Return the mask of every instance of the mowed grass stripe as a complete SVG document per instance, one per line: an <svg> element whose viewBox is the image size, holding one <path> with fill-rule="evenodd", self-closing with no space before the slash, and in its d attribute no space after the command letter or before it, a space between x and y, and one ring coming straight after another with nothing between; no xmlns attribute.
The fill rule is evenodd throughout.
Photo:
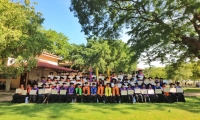
<svg viewBox="0 0 200 120"><path fill-rule="evenodd" d="M5 120L19 120L23 119L40 120L69 120L73 119L82 120L88 119L89 120L101 119L110 120L133 120L131 119L148 120L150 119L155 120L167 119L169 120L173 119L180 120L199 120L200 116L200 97L186 97L187 103L175 103L171 104L165 103L147 103L125 104L100 104L71 103L70 104L66 103L43 104L19 104L5 103L7 102L0 103L0 119Z"/></svg>

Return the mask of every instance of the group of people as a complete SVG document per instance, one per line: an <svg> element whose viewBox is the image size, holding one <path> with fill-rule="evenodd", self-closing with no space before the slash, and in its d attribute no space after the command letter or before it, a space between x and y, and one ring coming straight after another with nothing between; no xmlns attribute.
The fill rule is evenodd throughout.
<svg viewBox="0 0 200 120"><path fill-rule="evenodd" d="M154 80L150 77L147 80L145 77L141 70L137 72L139 74L133 75L129 80L126 75L123 75L122 71L120 71L118 77L114 72L111 76L103 78L101 74L98 77L94 76L90 77L88 76L84 77L79 75L75 76L66 75L66 79L64 76L60 76L60 78L55 77L51 78L52 74L46 79L42 77L40 82L36 83L32 86L29 83L25 89L23 84L18 89L27 90L27 94L23 95L19 93L14 94L12 102L15 103L21 103L25 102L26 97L28 101L34 103L43 103L68 102L68 103L72 102L83 103L81 102L88 103L133 103L138 102L142 103L149 102L155 103L154 102L160 103L169 102L167 103L180 102L185 102L184 94L181 91L181 93L165 91L166 85L161 78L156 77ZM176 84L172 83L170 84L170 88L181 88L180 84L178 81ZM40 93L40 90L47 90L52 91L47 93ZM31 94L32 89L37 92L35 94ZM160 90L160 93L156 93L157 90ZM53 89L57 93L52 93ZM141 92L145 90L147 92ZM64 90L64 95L63 93Z"/></svg>

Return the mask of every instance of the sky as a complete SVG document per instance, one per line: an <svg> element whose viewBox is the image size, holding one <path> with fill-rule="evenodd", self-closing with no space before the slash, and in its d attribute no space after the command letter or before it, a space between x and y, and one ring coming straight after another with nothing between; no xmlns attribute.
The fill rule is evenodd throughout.
<svg viewBox="0 0 200 120"><path fill-rule="evenodd" d="M37 12L41 12L43 14L43 18L45 18L43 25L45 28L46 29L52 29L58 32L62 32L63 33L69 38L69 42L71 43L80 44L84 43L84 45L87 41L86 42L86 37L82 31L81 33L81 26L78 21L78 18L74 17L74 15L69 9L71 0L33 0L30 2L36 2L39 4L35 5L34 4L35 9ZM125 42L127 42L129 38L129 36L125 34L123 34L121 39ZM163 67L164 65L158 63L160 62L156 61L151 64L157 67ZM140 62L137 67L140 68L144 68L149 66L147 65L146 65L142 62Z"/></svg>

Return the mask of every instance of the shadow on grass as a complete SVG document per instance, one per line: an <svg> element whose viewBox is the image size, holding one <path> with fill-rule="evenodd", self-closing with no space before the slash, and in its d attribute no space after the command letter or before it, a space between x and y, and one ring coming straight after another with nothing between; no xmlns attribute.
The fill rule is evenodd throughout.
<svg viewBox="0 0 200 120"><path fill-rule="evenodd" d="M69 119L73 119L70 114L71 112L76 113L89 113L94 111L95 112L99 112L103 114L108 114L114 112L120 112L124 114L130 114L134 111L150 111L152 110L165 111L169 109L173 109L173 108L187 111L193 113L200 113L200 105L199 107L200 101L200 97L187 97L187 102L185 103L174 103L170 104L166 103L139 103L131 104L127 103L123 104L106 104L98 103L100 104L94 103L93 104L87 103L69 103L71 104L66 103L62 103L44 104L15 104L8 102L4 102L0 103L0 116L8 114L12 115L19 114L29 117L36 117L37 115L41 116L45 114L48 119L57 119L61 118L63 114Z"/></svg>

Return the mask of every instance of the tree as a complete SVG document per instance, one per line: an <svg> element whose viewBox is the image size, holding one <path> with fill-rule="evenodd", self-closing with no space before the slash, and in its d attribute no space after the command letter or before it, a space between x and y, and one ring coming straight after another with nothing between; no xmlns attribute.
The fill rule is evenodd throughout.
<svg viewBox="0 0 200 120"><path fill-rule="evenodd" d="M179 80L187 80L192 78L193 74L193 66L190 62L190 65L189 63L187 64L182 64L177 67L179 68L175 68L172 66L168 66L166 67L167 77L168 79Z"/></svg>
<svg viewBox="0 0 200 120"><path fill-rule="evenodd" d="M157 77L167 79L166 69L163 67L151 67L149 68L145 68L144 72L146 76L146 77L150 77L154 78Z"/></svg>
<svg viewBox="0 0 200 120"><path fill-rule="evenodd" d="M193 76L192 74L191 79L196 80L198 79L199 81L200 77L200 61L198 61L191 63L192 65L192 70Z"/></svg>
<svg viewBox="0 0 200 120"><path fill-rule="evenodd" d="M19 74L24 72L25 71L29 70L36 65L35 56L41 54L42 50L44 49L48 49L51 44L51 42L47 39L46 35L40 32L38 28L41 28L41 25L44 20L41 13L36 13L33 6L30 5L30 1L28 0L21 1L16 0L15 2L11 2L10 0L1 0L0 3L0 36L0 57L1 61L0 66L0 71L3 75L4 73L8 79L6 83L7 85L5 86L10 86L10 79L13 75L17 76ZM14 62L9 67L7 64L8 57L15 58ZM8 87L7 90L9 89Z"/></svg>
<svg viewBox="0 0 200 120"><path fill-rule="evenodd" d="M51 47L51 49L47 50L49 52L53 54L61 56L63 59L64 60L68 59L69 57L69 51L71 48L71 46L68 41L69 41L68 37L63 34L64 33L59 33L54 30L50 30L52 29L48 30L41 30L41 32L45 33L45 34L50 41L52 42Z"/></svg>
<svg viewBox="0 0 200 120"><path fill-rule="evenodd" d="M128 50L128 46L123 42L120 40L113 41L111 40L98 40L88 39L87 44L85 45L73 45L72 49L70 53L71 57L71 60L76 62L72 65L75 66L80 66L80 69L84 70L82 69L88 70L89 67L98 68L100 72L101 71L103 72L107 71L107 67L108 67L113 71L117 71L122 70L125 72L130 72L136 68L136 64L131 62L130 61L134 53L133 53Z"/></svg>
<svg viewBox="0 0 200 120"><path fill-rule="evenodd" d="M74 13L75 17L78 17L79 21L82 26L82 31L90 37L98 37L114 39L118 39L124 30L128 31L127 34L131 37L128 42L132 51L136 52L132 60L136 60L141 57L141 53L145 52L146 53L144 57L148 61L160 60L163 62L170 62L172 63L181 62L189 58L192 60L197 57L200 58L200 16L200 4L199 0L180 0L176 1L170 0L71 0L71 5L70 10Z"/></svg>

